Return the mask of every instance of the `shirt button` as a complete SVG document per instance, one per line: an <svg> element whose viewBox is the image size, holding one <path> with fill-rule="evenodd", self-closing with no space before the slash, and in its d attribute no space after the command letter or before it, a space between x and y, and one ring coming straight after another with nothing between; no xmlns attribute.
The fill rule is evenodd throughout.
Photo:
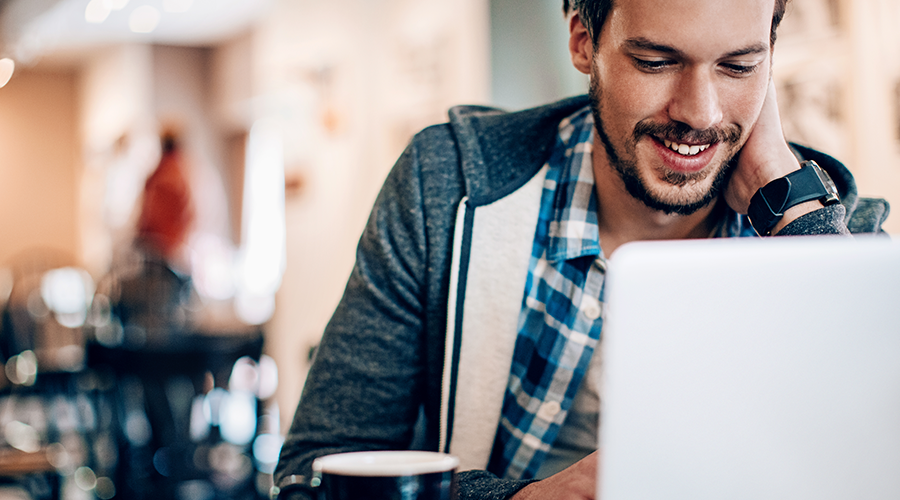
<svg viewBox="0 0 900 500"><path fill-rule="evenodd" d="M597 300L589 297L585 297L582 302L582 312L587 319L594 320L598 319L601 315L601 306Z"/></svg>
<svg viewBox="0 0 900 500"><path fill-rule="evenodd" d="M545 421L549 422L553 420L556 415L560 412L561 408L559 402L555 401L549 401L542 404L537 414L537 417Z"/></svg>
<svg viewBox="0 0 900 500"><path fill-rule="evenodd" d="M531 434L526 434L522 439L522 444L527 447L534 450L541 448L543 444L541 440L537 437Z"/></svg>

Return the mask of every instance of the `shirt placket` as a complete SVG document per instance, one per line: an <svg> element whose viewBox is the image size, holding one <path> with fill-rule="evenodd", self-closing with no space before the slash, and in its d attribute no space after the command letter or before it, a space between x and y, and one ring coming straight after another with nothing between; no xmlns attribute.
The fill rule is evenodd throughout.
<svg viewBox="0 0 900 500"><path fill-rule="evenodd" d="M538 468L566 418L574 397L566 398L567 394L580 385L599 342L603 315L602 291L605 280L606 261L602 256L596 258L588 270L579 300L571 305L571 314L575 319L572 330L568 330L560 365L557 369L545 398L534 413L535 418L523 440L514 463L529 464L527 468L532 471ZM589 355L584 357L585 351L589 351Z"/></svg>

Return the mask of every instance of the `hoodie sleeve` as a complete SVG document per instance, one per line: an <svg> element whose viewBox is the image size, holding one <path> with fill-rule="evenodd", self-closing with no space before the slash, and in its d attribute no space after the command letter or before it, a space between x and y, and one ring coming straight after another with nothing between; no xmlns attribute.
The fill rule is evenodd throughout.
<svg viewBox="0 0 900 500"><path fill-rule="evenodd" d="M291 426L283 446L274 479L280 490L279 499L316 500L311 464L316 457L334 453L383 449L436 448L437 439L430 439L427 413L420 410L440 387L430 380L441 373L442 352L435 352L435 339L429 339L429 322L445 325L434 308L446 309L446 298L429 298L443 282L433 276L443 268L428 256L435 253L450 261L449 246L438 234L452 233L452 221L436 212L454 213L460 194L447 194L460 188L460 180L447 172L458 163L447 159L447 128L437 128L420 134L400 157L382 187L358 245L356 260L341 300L324 333ZM504 480L486 471L464 471L459 474L459 499L464 500L502 500L512 496L531 481ZM435 209L436 203L448 208Z"/></svg>
<svg viewBox="0 0 900 500"><path fill-rule="evenodd" d="M410 447L423 396L425 377L422 289L426 271L423 258L425 233L416 163L416 148L412 144L402 155L388 177L378 197L358 245L356 260L342 298L326 328L303 390L292 424L283 446L275 475L275 486L284 486L284 498L316 498L310 485L312 461L317 457L334 453L366 450L403 449Z"/></svg>
<svg viewBox="0 0 900 500"><path fill-rule="evenodd" d="M846 212L845 206L838 204L834 204L814 211L799 217L788 224L778 232L776 236L819 235L842 235L849 236L850 234L844 221Z"/></svg>

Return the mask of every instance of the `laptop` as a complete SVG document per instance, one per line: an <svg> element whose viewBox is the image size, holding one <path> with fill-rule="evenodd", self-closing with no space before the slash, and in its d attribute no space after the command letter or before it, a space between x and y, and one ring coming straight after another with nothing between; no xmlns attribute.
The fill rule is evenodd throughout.
<svg viewBox="0 0 900 500"><path fill-rule="evenodd" d="M718 240L634 243L621 247L611 258L607 283L603 351L604 359L598 497L604 500L742 500L900 499L900 245L883 238L796 237L761 240Z"/></svg>

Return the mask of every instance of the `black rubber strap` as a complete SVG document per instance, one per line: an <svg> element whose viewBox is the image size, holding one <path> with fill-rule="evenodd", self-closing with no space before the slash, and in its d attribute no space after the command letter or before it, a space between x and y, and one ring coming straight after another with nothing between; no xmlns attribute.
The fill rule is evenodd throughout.
<svg viewBox="0 0 900 500"><path fill-rule="evenodd" d="M804 162L800 169L780 178L774 180L758 190L751 199L748 211L748 215L755 230L761 235L768 235L776 224L781 220L785 211L792 207L804 202L824 198L828 193L811 162Z"/></svg>

